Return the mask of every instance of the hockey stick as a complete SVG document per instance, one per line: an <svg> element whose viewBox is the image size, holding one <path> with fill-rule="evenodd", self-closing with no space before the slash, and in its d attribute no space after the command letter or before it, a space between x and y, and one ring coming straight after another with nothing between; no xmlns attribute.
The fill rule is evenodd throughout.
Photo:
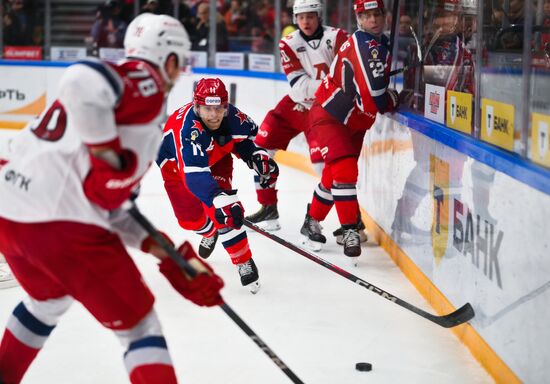
<svg viewBox="0 0 550 384"><path fill-rule="evenodd" d="M159 232L152 224L137 208L133 203L128 210L129 213L166 252L172 260L190 276L195 277L198 273L196 269L184 259L181 256L177 251ZM303 382L273 351L240 317L225 301L219 306L237 325L283 372L293 383L303 384Z"/></svg>
<svg viewBox="0 0 550 384"><path fill-rule="evenodd" d="M427 46L423 56L421 50L418 38L411 25L410 29L414 39L415 39L417 50L417 55L418 61L412 65L407 66L391 71L389 74L390 77L413 68L417 68L418 67L423 66L429 52L441 34L442 28L438 28L432 37L432 38Z"/></svg>
<svg viewBox="0 0 550 384"><path fill-rule="evenodd" d="M389 77L396 75L409 69L418 67L423 65L424 58L423 58L421 49L419 41L417 36L412 26L408 26L411 32L416 44L417 56L417 62L414 64L409 66L409 65L403 67L392 71L389 73Z"/></svg>
<svg viewBox="0 0 550 384"><path fill-rule="evenodd" d="M450 328L464 323L472 319L475 314L472 306L468 303L451 313L441 316L437 316L429 313L377 287L329 262L302 249L295 245L284 240L279 237L260 228L245 219L244 225L253 230L265 236L326 268L355 283L377 294L386 299L411 311L445 328Z"/></svg>

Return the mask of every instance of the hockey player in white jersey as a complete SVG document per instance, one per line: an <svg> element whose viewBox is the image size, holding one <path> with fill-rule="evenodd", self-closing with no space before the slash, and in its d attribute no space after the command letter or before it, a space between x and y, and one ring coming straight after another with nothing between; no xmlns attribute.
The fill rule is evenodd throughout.
<svg viewBox="0 0 550 384"><path fill-rule="evenodd" d="M179 249L181 256L203 266L204 272L193 278L184 275L177 265L121 207L156 157L163 136L159 125L163 117L166 95L181 71L190 45L186 31L178 20L164 15L142 14L129 23L124 42L126 59L116 65L92 59L79 62L67 69L59 84L59 97L36 122L19 133L0 154L0 248L18 281L29 295L17 305L9 319L0 344L0 383L19 383L60 319L74 300L78 300L104 326L114 331L125 348L124 363L132 383L176 383L176 377L159 321L153 307L154 298L124 246L136 247L161 259L160 270L178 292L198 305L213 306L222 302L219 292L223 284L220 278L198 258L187 241Z"/></svg>
<svg viewBox="0 0 550 384"><path fill-rule="evenodd" d="M299 29L282 38L279 45L282 66L290 86L290 93L282 98L275 108L269 111L261 125L255 140L255 144L268 150L273 155L276 150L286 149L291 139L304 131L310 149L310 155L312 164L321 166L316 170L320 173L323 162L321 155L309 130L309 110L312 104L315 92L323 79L328 73L332 61L341 46L347 39L347 35L344 30L322 25L321 17L323 8L321 0L296 0L293 7L294 22L298 25ZM275 185L265 188L261 187L257 177L255 181L258 201L261 205L260 210L246 219L267 230L272 231L280 229L277 205L277 193Z"/></svg>

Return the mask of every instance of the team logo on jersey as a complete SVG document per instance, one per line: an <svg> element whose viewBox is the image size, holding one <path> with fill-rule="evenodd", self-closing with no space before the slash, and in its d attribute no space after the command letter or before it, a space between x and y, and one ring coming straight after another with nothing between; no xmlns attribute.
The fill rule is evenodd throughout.
<svg viewBox="0 0 550 384"><path fill-rule="evenodd" d="M301 46L297 48L297 52L301 53L302 52L306 52L306 48L303 46Z"/></svg>
<svg viewBox="0 0 550 384"><path fill-rule="evenodd" d="M373 59L377 60L379 55L379 51L375 48L371 50L371 54L373 58Z"/></svg>
<svg viewBox="0 0 550 384"><path fill-rule="evenodd" d="M190 136L192 141L195 141L204 130L201 123L199 121L195 120L193 120L193 126L190 127L191 131Z"/></svg>
<svg viewBox="0 0 550 384"><path fill-rule="evenodd" d="M327 47L330 51L331 50L333 49L332 42L330 39L327 39L326 42Z"/></svg>
<svg viewBox="0 0 550 384"><path fill-rule="evenodd" d="M244 113L239 110L238 111L235 115L235 116L239 118L241 126L246 120L247 122L249 119L249 117Z"/></svg>
<svg viewBox="0 0 550 384"><path fill-rule="evenodd" d="M374 39L372 39L367 41L369 49L377 48L379 46L378 42Z"/></svg>

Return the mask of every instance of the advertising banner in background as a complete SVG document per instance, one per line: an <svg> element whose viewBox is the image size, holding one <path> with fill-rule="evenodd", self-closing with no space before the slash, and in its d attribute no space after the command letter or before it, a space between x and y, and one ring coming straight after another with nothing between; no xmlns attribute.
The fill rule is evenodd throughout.
<svg viewBox="0 0 550 384"><path fill-rule="evenodd" d="M13 60L42 60L42 47L38 46L5 46L3 52L3 58Z"/></svg>
<svg viewBox="0 0 550 384"><path fill-rule="evenodd" d="M425 91L424 116L429 119L437 122L443 124L445 123L445 88L443 87L430 84L426 84Z"/></svg>
<svg viewBox="0 0 550 384"><path fill-rule="evenodd" d="M99 57L100 59L112 62L116 62L124 58L125 57L124 53L124 49L118 48L99 48Z"/></svg>
<svg viewBox="0 0 550 384"><path fill-rule="evenodd" d="M204 68L208 66L207 63L207 52L201 51L191 51L190 54L190 63L191 67Z"/></svg>
<svg viewBox="0 0 550 384"><path fill-rule="evenodd" d="M46 68L38 67L29 72L28 67L8 66L2 66L2 81L0 85L0 127L7 128L18 129L22 128L31 120L37 116L45 109L47 101L47 72Z"/></svg>
<svg viewBox="0 0 550 384"><path fill-rule="evenodd" d="M86 48L82 47L72 47L56 46L52 46L50 51L51 61L77 61L86 58Z"/></svg>
<svg viewBox="0 0 550 384"><path fill-rule="evenodd" d="M447 102L446 125L449 127L470 135L472 131L472 122L473 94L453 91L447 91Z"/></svg>
<svg viewBox="0 0 550 384"><path fill-rule="evenodd" d="M257 54L249 53L248 56L248 69L252 71L274 72L275 68L275 59L273 55L267 54Z"/></svg>
<svg viewBox="0 0 550 384"><path fill-rule="evenodd" d="M537 163L545 166L550 167L550 116L544 114L534 113L532 114L531 137L531 159Z"/></svg>
<svg viewBox="0 0 550 384"><path fill-rule="evenodd" d="M485 141L503 148L512 151L514 147L514 106L512 105L485 98L482 98L481 139Z"/></svg>
<svg viewBox="0 0 550 384"><path fill-rule="evenodd" d="M224 52L220 53L216 53L215 60L215 67L220 69L224 69L243 70L244 68L244 53L239 53Z"/></svg>

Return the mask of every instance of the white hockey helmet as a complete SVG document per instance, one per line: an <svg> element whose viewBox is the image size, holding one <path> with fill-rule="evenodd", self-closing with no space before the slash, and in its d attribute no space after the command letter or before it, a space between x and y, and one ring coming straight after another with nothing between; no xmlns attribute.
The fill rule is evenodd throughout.
<svg viewBox="0 0 550 384"><path fill-rule="evenodd" d="M321 21L322 16L323 6L321 0L295 0L293 7L293 20L294 24L297 24L297 15L301 13L316 12Z"/></svg>
<svg viewBox="0 0 550 384"><path fill-rule="evenodd" d="M179 66L183 67L187 60L191 44L187 32L181 23L176 19L167 15L157 15L150 13L145 13L138 16L132 20L127 29L124 40L125 56L129 58L136 58L145 60L158 66L162 76L167 82L171 82L166 73L164 66L167 59L170 54L176 54Z"/></svg>

